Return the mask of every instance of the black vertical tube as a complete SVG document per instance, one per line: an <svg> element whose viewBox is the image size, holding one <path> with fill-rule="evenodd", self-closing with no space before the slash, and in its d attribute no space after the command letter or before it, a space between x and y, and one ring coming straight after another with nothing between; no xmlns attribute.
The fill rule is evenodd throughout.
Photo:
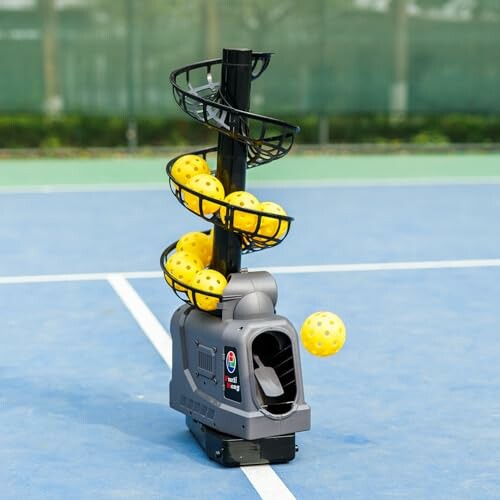
<svg viewBox="0 0 500 500"><path fill-rule="evenodd" d="M221 80L221 92L229 106L248 112L250 104L250 96L252 61L252 51L245 49L223 49ZM235 191L245 190L247 145L219 132L218 144L217 170L216 175L223 185L226 195ZM214 226L214 243L212 263L212 268L226 276L231 273L241 271L241 236L216 226ZM243 124L230 115L228 125L232 127L238 127Z"/></svg>

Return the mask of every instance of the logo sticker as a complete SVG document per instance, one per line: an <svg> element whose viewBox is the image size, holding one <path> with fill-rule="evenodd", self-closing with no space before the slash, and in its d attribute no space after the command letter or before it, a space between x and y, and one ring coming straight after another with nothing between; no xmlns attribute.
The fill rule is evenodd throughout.
<svg viewBox="0 0 500 500"><path fill-rule="evenodd" d="M231 374L233 374L236 370L237 362L236 357L236 353L235 355L234 351L231 350L227 352L226 357L226 365L227 371Z"/></svg>
<svg viewBox="0 0 500 500"><path fill-rule="evenodd" d="M224 394L225 398L238 402L242 401L241 392L241 386L239 380L239 369L237 361L237 348L233 346L224 346L224 353L225 364L224 377Z"/></svg>

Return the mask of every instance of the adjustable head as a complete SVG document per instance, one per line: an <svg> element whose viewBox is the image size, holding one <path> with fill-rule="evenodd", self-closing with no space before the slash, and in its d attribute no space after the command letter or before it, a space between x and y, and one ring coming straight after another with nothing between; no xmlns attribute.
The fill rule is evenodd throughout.
<svg viewBox="0 0 500 500"><path fill-rule="evenodd" d="M222 310L222 320L239 319L237 320L271 317L275 315L275 308L277 301L277 286L275 281L270 273L263 271L249 272L236 273L229 275L227 284L224 290L222 301L220 306Z"/></svg>

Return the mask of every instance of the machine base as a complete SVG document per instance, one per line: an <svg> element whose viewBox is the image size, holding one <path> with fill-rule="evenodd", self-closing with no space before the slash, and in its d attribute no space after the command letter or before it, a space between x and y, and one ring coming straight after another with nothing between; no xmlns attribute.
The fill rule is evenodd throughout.
<svg viewBox="0 0 500 500"><path fill-rule="evenodd" d="M188 416L186 420L187 426L209 458L227 467L283 463L293 460L298 449L295 444L295 433L252 440L247 440L229 435L210 428Z"/></svg>

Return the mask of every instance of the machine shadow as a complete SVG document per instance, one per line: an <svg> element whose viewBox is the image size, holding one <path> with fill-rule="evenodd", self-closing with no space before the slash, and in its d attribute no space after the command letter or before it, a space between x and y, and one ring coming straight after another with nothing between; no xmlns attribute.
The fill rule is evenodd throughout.
<svg viewBox="0 0 500 500"><path fill-rule="evenodd" d="M35 415L52 416L61 416L84 425L107 426L135 439L157 446L164 447L166 460L180 453L205 466L220 468L218 464L207 459L186 427L181 416L171 410L167 404L154 403L143 400L133 400L131 396L122 392L118 393L98 391L95 386L86 386L81 384L61 381L6 376L5 370L0 369L3 375L0 379L0 399L2 403L0 410L9 411L18 407L30 408Z"/></svg>

